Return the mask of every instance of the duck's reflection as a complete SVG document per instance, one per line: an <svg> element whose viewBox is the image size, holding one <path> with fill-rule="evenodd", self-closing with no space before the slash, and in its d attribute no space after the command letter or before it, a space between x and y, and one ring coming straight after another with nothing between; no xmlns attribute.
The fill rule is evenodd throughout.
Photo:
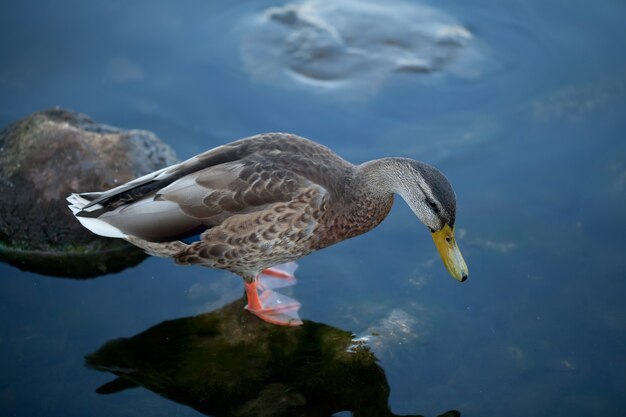
<svg viewBox="0 0 626 417"><path fill-rule="evenodd" d="M97 389L99 393L110 394L140 385L174 401L188 405L205 414L216 416L328 416L341 411L351 411L354 416L393 416L388 406L389 387L383 369L378 365L375 357L366 346L355 346L351 333L307 320L301 327L283 327L267 324L242 309L246 300L242 298L216 311L194 317L163 322L131 338L110 341L97 351L87 356L87 367L111 372L119 377ZM451 411L443 415L447 417L459 416L459 412Z"/></svg>

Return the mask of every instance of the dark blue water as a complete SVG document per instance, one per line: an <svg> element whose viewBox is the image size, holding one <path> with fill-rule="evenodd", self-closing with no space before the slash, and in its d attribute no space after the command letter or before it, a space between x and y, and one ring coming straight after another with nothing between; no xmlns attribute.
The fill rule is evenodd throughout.
<svg viewBox="0 0 626 417"><path fill-rule="evenodd" d="M388 78L375 91L359 94L349 87L333 89L259 79L244 68L239 47L241 18L284 3L273 1L136 1L68 1L4 1L0 6L0 125L6 125L34 111L57 105L86 113L98 121L116 126L151 130L174 147L181 159L230 140L266 131L289 131L324 143L354 163L385 156L408 156L435 164L452 180L458 199L457 231L471 278L461 285L447 276L428 233L400 199L387 220L373 232L301 259L293 294L302 304L301 317L360 335L379 328L382 337L374 349L391 390L389 404L394 413L435 416L454 408L464 416L581 416L620 415L626 406L626 59L626 5L621 1L425 1L457 19L483 44L484 68L476 78L439 74L402 74ZM8 416L191 416L199 413L141 387L106 396L95 393L96 388L112 379L112 375L85 368L84 357L111 339L133 336L163 321L210 311L241 297L243 287L238 279L222 271L177 266L167 260L151 258L134 268L91 280L49 278L0 264L0 414Z"/></svg>

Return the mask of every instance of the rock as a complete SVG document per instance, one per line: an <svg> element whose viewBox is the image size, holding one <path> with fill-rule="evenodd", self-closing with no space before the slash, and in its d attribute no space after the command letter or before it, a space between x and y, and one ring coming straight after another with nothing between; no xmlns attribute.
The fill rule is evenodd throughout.
<svg viewBox="0 0 626 417"><path fill-rule="evenodd" d="M122 240L99 237L82 227L67 207L66 197L72 192L100 191L114 187L137 177L177 162L175 152L152 133L140 130L125 130L93 122L88 116L62 109L55 108L30 115L0 131L0 260L23 269L48 275L72 277L90 277L117 271L140 262L145 256L140 250Z"/></svg>

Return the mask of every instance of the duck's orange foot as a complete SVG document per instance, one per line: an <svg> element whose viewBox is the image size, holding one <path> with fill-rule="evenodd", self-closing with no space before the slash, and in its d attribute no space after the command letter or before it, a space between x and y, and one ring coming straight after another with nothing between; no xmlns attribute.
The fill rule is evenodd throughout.
<svg viewBox="0 0 626 417"><path fill-rule="evenodd" d="M256 281L252 283L245 282L245 288L248 300L248 304L244 307L248 310L263 320L270 323L280 325L298 326L303 324L298 315L298 311L301 305L296 300L268 289L258 293L259 286Z"/></svg>
<svg viewBox="0 0 626 417"><path fill-rule="evenodd" d="M256 315L263 320L270 323L279 325L298 326L304 324L298 315L298 311L302 305L298 301L286 296L267 289L261 293L260 298L262 304L261 308L254 309L248 304L245 308L252 313Z"/></svg>
<svg viewBox="0 0 626 417"><path fill-rule="evenodd" d="M296 262L287 262L289 263L280 264L266 269L261 272L257 278L259 290L264 291L270 289L275 289L295 285L296 281L294 273L298 266Z"/></svg>

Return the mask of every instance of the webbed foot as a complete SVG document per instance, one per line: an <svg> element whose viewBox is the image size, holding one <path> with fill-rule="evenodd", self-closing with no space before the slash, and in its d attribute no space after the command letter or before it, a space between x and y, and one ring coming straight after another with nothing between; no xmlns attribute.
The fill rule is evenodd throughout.
<svg viewBox="0 0 626 417"><path fill-rule="evenodd" d="M291 286L296 284L294 273L298 267L297 263L292 261L287 263L277 265L262 271L257 278L258 286L259 290L263 291Z"/></svg>
<svg viewBox="0 0 626 417"><path fill-rule="evenodd" d="M298 266L294 261L286 264L282 264L265 270L260 274L254 282L250 283L244 281L248 302L245 308L249 311L265 321L273 324L282 325L297 326L302 325L302 321L298 315L298 311L301 306L299 302L285 295L272 291L273 288L280 288L295 284L295 279L293 273Z"/></svg>

